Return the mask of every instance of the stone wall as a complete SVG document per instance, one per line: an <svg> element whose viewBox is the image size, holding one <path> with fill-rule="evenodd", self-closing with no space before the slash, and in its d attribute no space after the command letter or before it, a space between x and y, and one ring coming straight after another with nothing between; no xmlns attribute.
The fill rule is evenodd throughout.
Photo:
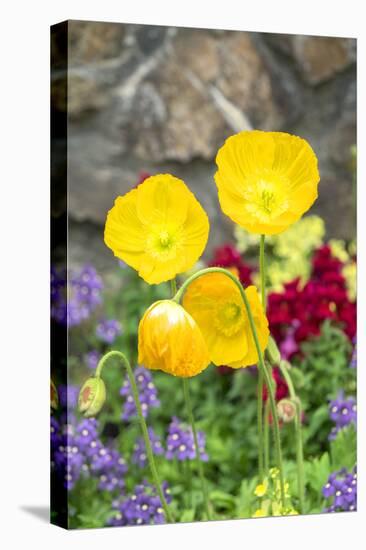
<svg viewBox="0 0 366 550"><path fill-rule="evenodd" d="M211 220L210 249L231 237L232 225L220 212L213 176L215 169L214 155L228 136L241 130L253 128L280 130L299 135L309 140L319 159L321 178L319 198L312 211L325 217L329 235L348 238L354 236L349 165L349 149L356 139L356 43L355 39L272 34L71 21L69 25L68 92L69 126L68 138L69 158L70 259L73 264L92 260L100 269L109 269L115 262L103 243L103 226L106 214L117 195L124 193L137 183L139 171L155 173L168 171L185 180L207 210ZM57 81L66 77L61 68L53 73L53 88L57 90ZM55 95L60 110L64 109L64 101Z"/></svg>

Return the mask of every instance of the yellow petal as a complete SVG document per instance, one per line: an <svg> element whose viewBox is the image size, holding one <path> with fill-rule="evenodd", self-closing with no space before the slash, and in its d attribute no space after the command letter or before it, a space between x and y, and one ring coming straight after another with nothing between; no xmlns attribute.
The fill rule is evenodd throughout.
<svg viewBox="0 0 366 550"><path fill-rule="evenodd" d="M209 352L211 361L216 365L227 365L234 368L244 367L254 364L258 361L258 357L245 306L239 290L235 283L223 273L208 273L196 279L190 284L183 297L183 306L192 316L200 328L206 342ZM255 286L250 286L245 291L252 309L255 324L257 329L260 346L263 351L267 345L269 335L268 322L265 316Z"/></svg>
<svg viewBox="0 0 366 550"><path fill-rule="evenodd" d="M155 303L146 311L140 322L138 332L138 361L147 368L154 370L158 369L175 376L186 377L191 377L198 374L207 367L210 361L206 344L200 331L194 320L182 307L171 300L163 300Z"/></svg>
<svg viewBox="0 0 366 550"><path fill-rule="evenodd" d="M317 197L317 188L319 177L316 156L308 143L299 137L280 132L249 131L240 133L230 137L219 151L216 159L218 170L215 175L220 205L224 213L236 223L253 233L270 234L280 233L300 218L311 206Z"/></svg>
<svg viewBox="0 0 366 550"><path fill-rule="evenodd" d="M150 284L157 284L169 280L193 267L203 252L207 242L209 230L208 216L183 181L168 174L160 174L146 179L138 188L115 200L115 204L108 214L105 229L105 243L114 253L119 258L138 271L140 276Z"/></svg>
<svg viewBox="0 0 366 550"><path fill-rule="evenodd" d="M119 258L136 269L139 268L141 256L144 252L145 243L144 228L137 216L136 205L137 194L136 190L132 190L125 195L116 199L113 208L108 212L104 234L104 240L106 245L113 250L115 256Z"/></svg>
<svg viewBox="0 0 366 550"><path fill-rule="evenodd" d="M183 225L187 215L189 198L191 194L187 188L183 181L169 174L159 174L147 178L137 189L137 214L142 223L149 225L164 225L171 224L175 227Z"/></svg>

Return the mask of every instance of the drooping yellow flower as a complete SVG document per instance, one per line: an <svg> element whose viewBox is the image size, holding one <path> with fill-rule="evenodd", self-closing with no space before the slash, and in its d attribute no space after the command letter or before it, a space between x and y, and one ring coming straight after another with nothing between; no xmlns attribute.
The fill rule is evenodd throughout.
<svg viewBox="0 0 366 550"><path fill-rule="evenodd" d="M192 316L200 328L208 347L211 360L216 366L225 365L235 368L244 367L258 363L258 356L251 331L247 312L238 288L232 280L223 273L208 273L196 279L189 285L183 298L183 306ZM252 312L257 330L259 341L262 351L266 348L269 336L268 323L258 296L257 290L253 285L245 290Z"/></svg>
<svg viewBox="0 0 366 550"><path fill-rule="evenodd" d="M175 376L184 377L191 377L197 375L209 365L210 360L206 344L199 328L193 318L186 312L182 306L171 300L160 300L151 305L145 313L139 324L138 335L138 361L148 369L161 370Z"/></svg>
<svg viewBox="0 0 366 550"><path fill-rule="evenodd" d="M311 147L304 139L283 132L268 132L255 130L242 132L228 138L217 154L216 161L218 168L215 177L221 207L224 213L236 223L250 232L269 235L279 233L295 222L309 209L316 199L319 176L316 157Z"/></svg>
<svg viewBox="0 0 366 550"><path fill-rule="evenodd" d="M135 269L144 280L150 284L156 284L169 280L191 268L202 254L208 239L209 225L208 217L200 204L189 190L183 181L169 174L150 176L135 189L116 199L113 208L108 212L104 236L105 244L113 251L116 256Z"/></svg>

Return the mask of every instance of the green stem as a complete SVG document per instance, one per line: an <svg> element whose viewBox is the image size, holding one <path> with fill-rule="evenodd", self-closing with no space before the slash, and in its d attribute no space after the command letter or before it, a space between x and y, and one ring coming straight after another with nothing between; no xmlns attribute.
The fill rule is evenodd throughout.
<svg viewBox="0 0 366 550"><path fill-rule="evenodd" d="M185 281L176 294L174 300L179 303L184 293L192 281L208 273L222 273L231 279L237 287L244 302L248 317L250 326L259 360L259 366L268 389L271 411L273 419L274 435L276 451L277 465L279 470L280 480L281 498L282 506L285 507L285 495L281 444L279 423L273 387L267 370L264 363L263 354L260 345L254 320L249 302L244 290L239 280L229 271L223 268L215 267L210 267L195 273Z"/></svg>
<svg viewBox="0 0 366 550"><path fill-rule="evenodd" d="M265 405L264 414L264 467L265 475L267 475L269 470L270 457L269 452L269 400L267 400Z"/></svg>
<svg viewBox="0 0 366 550"><path fill-rule="evenodd" d="M191 402L190 395L189 386L189 382L187 378L183 378L183 391L189 419L192 429L194 441L195 449L196 461L200 479L206 510L208 520L212 519L211 515L209 497L208 493L206 480L204 474L202 462L200 458L200 453L199 449L197 432L194 419Z"/></svg>
<svg viewBox="0 0 366 550"><path fill-rule="evenodd" d="M291 399L292 399L295 404L296 409L295 426L296 448L297 471L299 499L300 503L300 510L303 515L305 512L305 486L304 465L303 446L301 412L301 403L295 391L293 383L289 372L286 366L280 360L279 367L280 365L280 370L288 386Z"/></svg>
<svg viewBox="0 0 366 550"><path fill-rule="evenodd" d="M260 240L260 261L259 259L260 266L260 276L261 296L262 304L264 312L266 312L266 282L265 259L265 235L261 235Z"/></svg>
<svg viewBox="0 0 366 550"><path fill-rule="evenodd" d="M168 522L170 523L175 522L170 511L163 492L156 467L146 423L143 415L137 387L132 369L128 360L122 352L116 351L110 351L102 357L98 364L95 375L97 377L101 377L102 370L108 360L113 357L118 357L122 362L126 369L131 386L137 412L139 419L144 440L151 472L158 494Z"/></svg>
<svg viewBox="0 0 366 550"><path fill-rule="evenodd" d="M198 438L197 434L196 425L193 414L190 394L189 389L189 382L187 378L183 378L183 387L184 399L186 403L189 421L192 427L193 437L196 454L196 460L198 471L200 477L203 497L205 504L206 509L207 519L212 519L211 514L210 505L210 501L208 496L207 485L205 475L203 472L203 468L202 463L200 457L200 452L198 444Z"/></svg>
<svg viewBox="0 0 366 550"><path fill-rule="evenodd" d="M262 483L264 478L264 444L263 421L263 373L261 369L258 370L257 389L257 419L258 441L258 470L259 482Z"/></svg>
<svg viewBox="0 0 366 550"><path fill-rule="evenodd" d="M259 478L262 483L264 474L264 445L263 422L263 373L259 368L258 372L257 391L257 414L258 436L258 464ZM259 260L260 270L260 276L261 298L263 310L266 312L266 300L265 277L265 261L264 250L265 236L261 234L260 241L260 256Z"/></svg>
<svg viewBox="0 0 366 550"><path fill-rule="evenodd" d="M177 291L177 286L176 279L174 278L170 280L171 292L173 298Z"/></svg>

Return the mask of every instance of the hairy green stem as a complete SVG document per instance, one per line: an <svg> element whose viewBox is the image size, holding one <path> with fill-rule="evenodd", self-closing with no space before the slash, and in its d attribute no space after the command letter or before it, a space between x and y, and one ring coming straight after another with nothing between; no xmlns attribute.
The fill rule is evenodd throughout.
<svg viewBox="0 0 366 550"><path fill-rule="evenodd" d="M273 387L267 369L265 365L262 351L260 345L254 320L249 302L244 290L239 280L229 271L223 268L216 267L212 267L198 271L186 280L175 295L174 300L179 303L189 285L196 279L208 273L222 273L231 279L237 287L244 302L248 317L250 326L259 360L259 366L264 378L264 380L268 388L268 392L273 420L274 434L276 452L277 464L279 471L280 478L281 500L282 506L285 506L285 495L281 444L279 423Z"/></svg>
<svg viewBox="0 0 366 550"><path fill-rule="evenodd" d="M269 402L267 399L264 409L264 469L265 475L268 475L270 460L269 445Z"/></svg>
<svg viewBox="0 0 366 550"><path fill-rule="evenodd" d="M134 375L130 364L127 358L122 352L113 350L104 355L99 362L96 371L95 376L99 378L106 363L110 358L115 357L120 359L126 369L131 386L133 396L144 440L151 472L155 485L157 491L168 522L172 523L174 520L170 511L163 492L157 470L151 445L147 427L143 414Z"/></svg>
<svg viewBox="0 0 366 550"><path fill-rule="evenodd" d="M260 256L259 260L260 268L260 280L261 292L261 296L262 306L265 313L266 311L266 281L265 258L265 235L261 235L260 240Z"/></svg>
<svg viewBox="0 0 366 550"><path fill-rule="evenodd" d="M259 482L262 483L264 478L265 473L264 462L264 442L263 419L263 373L261 369L258 370L257 389L257 420L258 442L258 470Z"/></svg>
<svg viewBox="0 0 366 550"><path fill-rule="evenodd" d="M261 369L258 370L257 391L257 415L258 437L258 469L260 482L262 482L264 477L264 444L263 421L263 385L264 377ZM265 314L266 310L266 298L265 275L265 236L261 234L260 241L260 252L259 256L260 274L260 285L262 306Z"/></svg>
<svg viewBox="0 0 366 550"><path fill-rule="evenodd" d="M279 364L280 369L289 389L290 398L292 399L296 407L295 426L296 448L297 473L298 481L298 489L300 505L300 510L303 515L305 512L305 486L304 463L303 448L302 431L301 408L301 403L295 391L291 377L287 367L286 367L281 360Z"/></svg>
<svg viewBox="0 0 366 550"><path fill-rule="evenodd" d="M212 519L211 515L209 497L208 493L206 480L204 474L202 462L200 458L200 453L199 449L197 432L194 419L191 402L190 396L189 385L189 381L187 378L183 378L183 389L186 406L190 424L191 424L193 434L195 449L196 462L199 474L206 511L207 516L208 520Z"/></svg>

